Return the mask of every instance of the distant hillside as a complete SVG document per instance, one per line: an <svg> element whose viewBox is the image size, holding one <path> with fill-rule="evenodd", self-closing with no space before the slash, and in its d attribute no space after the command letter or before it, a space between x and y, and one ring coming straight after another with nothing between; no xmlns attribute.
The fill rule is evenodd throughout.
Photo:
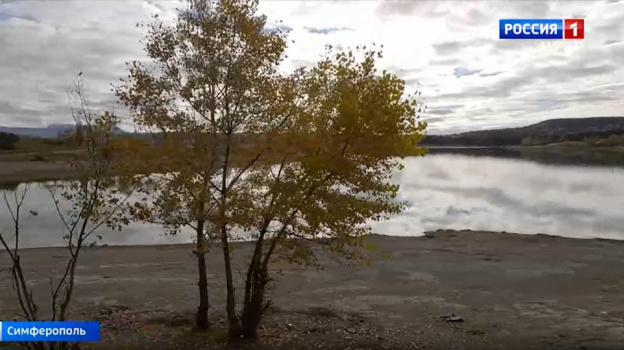
<svg viewBox="0 0 624 350"><path fill-rule="evenodd" d="M51 138L56 138L60 134L67 131L75 129L75 125L71 124L52 124L42 128L20 127L6 127L0 126L0 132L11 133L19 136L26 137Z"/></svg>
<svg viewBox="0 0 624 350"><path fill-rule="evenodd" d="M568 141L579 141L589 137L605 138L611 135L624 134L624 117L593 117L595 118L553 119L523 127L474 131L450 135L428 135L422 143L426 146L511 146L529 143L534 144ZM0 132L11 133L23 137L54 138L67 131L75 129L75 125L69 124L52 124L44 128L32 128L0 127ZM138 133L128 133L119 128L115 134L124 134L132 137L143 138L148 136Z"/></svg>
<svg viewBox="0 0 624 350"><path fill-rule="evenodd" d="M73 124L51 124L46 127L36 128L38 127L8 127L0 126L0 132L11 133L23 137L50 138L56 138L60 135L68 131L74 130L77 127ZM116 134L120 134L125 132L123 130L118 128L115 132Z"/></svg>
<svg viewBox="0 0 624 350"><path fill-rule="evenodd" d="M580 141L587 137L606 137L616 134L624 134L624 117L597 117L593 118L553 119L523 127L488 130L474 131L450 135L428 135L423 144L427 146L511 146L525 144L532 142L544 143L570 141Z"/></svg>

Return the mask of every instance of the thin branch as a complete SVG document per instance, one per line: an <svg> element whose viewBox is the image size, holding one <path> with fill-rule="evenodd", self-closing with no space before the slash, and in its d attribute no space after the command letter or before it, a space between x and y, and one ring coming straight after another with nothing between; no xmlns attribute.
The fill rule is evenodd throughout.
<svg viewBox="0 0 624 350"><path fill-rule="evenodd" d="M226 190L230 190L235 184L238 180L249 168L255 164L266 150L268 146L273 139L273 135L265 142L265 144L254 158L243 168L237 173L228 186ZM277 127L278 131L286 122L290 116L286 116L280 123Z"/></svg>
<svg viewBox="0 0 624 350"><path fill-rule="evenodd" d="M54 290L53 295L53 320L56 320L56 303L58 299L58 295L60 292L61 288L65 286L66 284L66 280L69 274L71 266L71 258L66 267L64 274L59 281L59 282L56 289Z"/></svg>
<svg viewBox="0 0 624 350"><path fill-rule="evenodd" d="M2 191L3 197L7 207L11 215L13 221L15 222L16 220L16 218L11 206L8 200L6 193L6 191Z"/></svg>
<svg viewBox="0 0 624 350"><path fill-rule="evenodd" d="M16 259L4 238L2 234L0 232L0 241L9 255L10 259L14 262Z"/></svg>
<svg viewBox="0 0 624 350"><path fill-rule="evenodd" d="M109 215L104 218L97 224L85 235L85 239L110 219L115 213L130 197L134 192L136 188L136 186L135 185L132 189L122 201L115 206L109 214Z"/></svg>
<svg viewBox="0 0 624 350"><path fill-rule="evenodd" d="M54 193L48 186L48 190L52 198L55 205L55 208L61 220L65 227L68 231L72 231L66 221L63 214L62 214L60 210L59 203L56 199L55 195L55 191Z"/></svg>

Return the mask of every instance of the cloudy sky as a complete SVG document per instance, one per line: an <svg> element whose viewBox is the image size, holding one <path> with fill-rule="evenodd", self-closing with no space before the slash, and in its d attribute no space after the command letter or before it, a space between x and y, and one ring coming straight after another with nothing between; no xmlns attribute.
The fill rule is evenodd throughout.
<svg viewBox="0 0 624 350"><path fill-rule="evenodd" d="M260 11L268 16L269 25L287 28L294 43L287 50L289 58L284 69L311 64L319 58L325 44L344 47L375 43L384 45L385 56L381 64L407 81L410 90L420 89L428 108L426 116L430 133L445 133L528 124L545 119L561 117L624 116L624 1L562 1L558 2L496 1L322 1L273 0L260 2ZM71 122L66 92L78 72L82 71L89 98L97 108L112 109L116 102L109 85L125 75L125 61L142 58L141 29L136 27L137 22L150 20L150 14L157 14L166 21L172 19L183 2L165 0L33 1L0 0L0 125L19 126L44 126L51 123ZM498 22L499 18L585 18L585 41L498 40Z"/></svg>

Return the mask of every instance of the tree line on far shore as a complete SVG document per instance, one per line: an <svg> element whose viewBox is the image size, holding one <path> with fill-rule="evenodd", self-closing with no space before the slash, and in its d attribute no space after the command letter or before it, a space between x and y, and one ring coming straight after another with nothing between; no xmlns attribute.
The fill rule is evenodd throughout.
<svg viewBox="0 0 624 350"><path fill-rule="evenodd" d="M422 144L426 146L483 146L487 147L508 146L521 146L542 145L563 142L577 142L589 139L604 139L611 138L610 142L606 140L603 144L608 145L613 143L618 135L624 135L624 117L595 117L591 118L576 118L552 119L522 127L485 130L473 131L450 135L427 135Z"/></svg>

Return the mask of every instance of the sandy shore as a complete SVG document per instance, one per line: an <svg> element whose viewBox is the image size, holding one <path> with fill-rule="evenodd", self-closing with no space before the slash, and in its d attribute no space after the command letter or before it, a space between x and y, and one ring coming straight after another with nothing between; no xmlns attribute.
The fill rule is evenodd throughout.
<svg viewBox="0 0 624 350"><path fill-rule="evenodd" d="M0 185L18 184L24 182L47 181L45 180L70 178L74 173L67 163L62 161L40 161L18 162L0 161Z"/></svg>
<svg viewBox="0 0 624 350"><path fill-rule="evenodd" d="M624 242L603 240L583 240L534 235L461 231L439 231L429 237L408 238L377 236L369 238L378 248L366 251L369 263L346 266L323 254L320 262L325 270L280 264L275 266L277 283L272 293L274 304L262 329L263 341L252 348L272 349L307 348L434 349L620 349L624 341ZM196 303L196 270L190 246L161 246L104 247L91 249L83 257L78 271L75 318L98 318L107 323L105 337L108 341L97 344L94 348L187 348L198 342L205 348L219 348L213 338L187 339ZM24 250L23 256L30 280L36 287L36 295L44 300L49 292L48 275L61 272L64 250L56 248ZM219 263L221 256L216 250L209 257L209 265L213 319L217 326L223 326L224 280ZM17 309L9 278L0 280L0 311L5 318ZM235 245L237 279L244 268L241 258L250 255L249 243ZM439 316L453 312L464 318L464 323L441 322ZM7 267L8 258L0 253L0 267ZM140 337L133 327L143 327Z"/></svg>
<svg viewBox="0 0 624 350"><path fill-rule="evenodd" d="M30 182L52 180L70 178L75 175L75 170L71 168L69 161L75 158L77 154L77 150L51 150L41 149L37 152L20 152L0 151L0 186L16 184L24 182Z"/></svg>

